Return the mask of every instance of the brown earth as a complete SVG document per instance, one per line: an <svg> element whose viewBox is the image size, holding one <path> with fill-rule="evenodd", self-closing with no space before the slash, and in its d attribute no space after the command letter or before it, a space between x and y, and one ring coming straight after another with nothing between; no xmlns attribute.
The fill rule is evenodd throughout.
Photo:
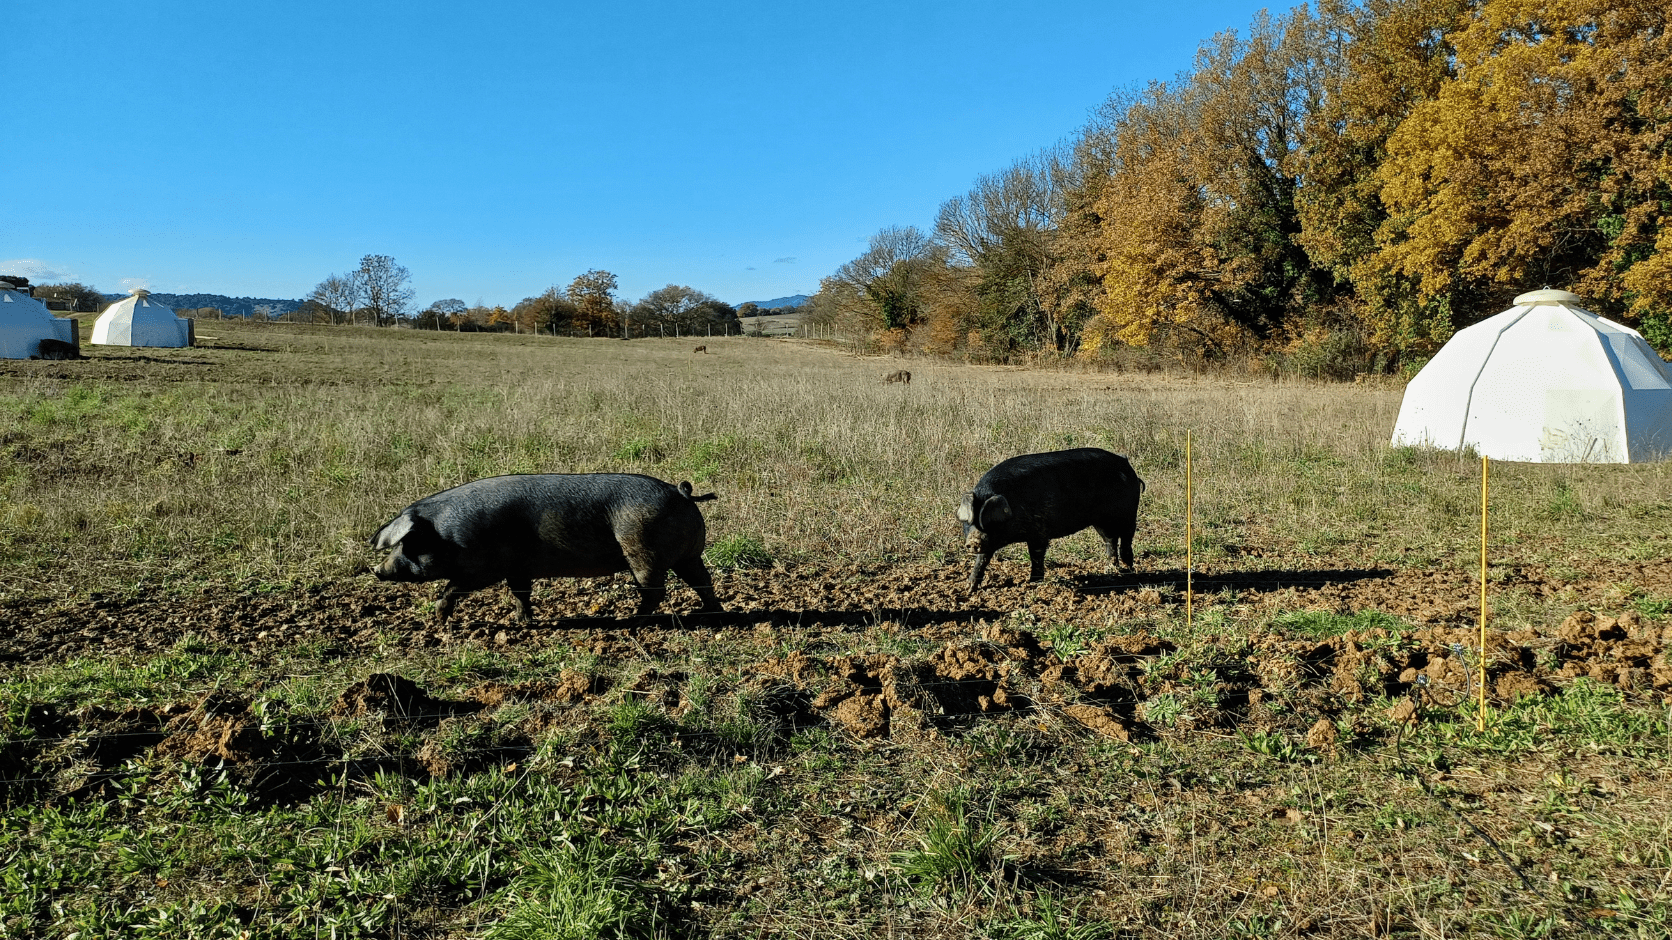
<svg viewBox="0 0 1672 940"><path fill-rule="evenodd" d="M1044 585L1022 584L1020 564L1003 571L975 599L965 597L963 565L727 572L718 579L726 615L622 619L635 601L621 583L567 581L544 584L533 628L510 625L508 598L490 590L467 598L453 624L440 629L424 614L429 588L354 582L275 593L210 591L194 598L87 598L37 610L17 603L0 610L0 663L17 665L167 651L187 634L261 661L298 642L346 656L396 645L518 647L566 644L601 657L595 674L566 670L552 680L476 685L459 701L440 700L403 677L378 672L342 690L331 714L399 722L423 718L434 731L417 758L431 774L473 767L482 749L516 752L536 729L494 727L492 710L509 701L560 709L612 693L605 671L656 658L700 631L727 631L761 653L742 681L768 709L799 721L827 722L861 738L910 735L947 716L1019 711L1120 741L1200 730L1289 725L1318 751L1335 747L1334 717L1384 695L1401 701L1389 715L1396 721L1419 719L1424 705L1449 705L1474 692L1477 587L1461 572L1344 569L1248 572L1198 576L1199 609L1217 602L1245 623L1279 610L1386 611L1412 622L1411 630L1372 629L1312 639L1267 629L1198 637L1190 663L1169 663L1178 643L1154 635L1162 623L1176 624L1181 593L1173 571L1114 576L1060 566ZM1579 676L1638 692L1672 695L1671 626L1649 621L1628 606L1629 590L1672 597L1672 563L1606 566L1582 583L1556 582L1534 569L1508 570L1492 585L1573 613L1557 625L1493 633L1487 665L1488 692L1500 702L1546 693ZM61 716L48 707L31 714L38 733L109 732L184 759L255 765L277 753L248 702L216 691L200 701L122 715L96 708ZM684 673L645 668L624 690L679 714L686 700ZM854 644L841 638L884 625L929 645L928 654L838 653ZM1162 728L1151 722L1146 703L1168 694L1192 704ZM1046 637L1067 625L1101 638L1061 655ZM577 609L592 617L552 620L552 613ZM688 591L674 591L676 605L696 606ZM0 759L25 763L38 755L19 752ZM780 652L790 632L802 648Z"/></svg>

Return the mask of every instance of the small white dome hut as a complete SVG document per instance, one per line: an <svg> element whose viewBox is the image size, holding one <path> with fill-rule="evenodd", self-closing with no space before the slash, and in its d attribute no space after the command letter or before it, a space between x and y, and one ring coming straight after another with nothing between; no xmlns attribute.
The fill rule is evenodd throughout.
<svg viewBox="0 0 1672 940"><path fill-rule="evenodd" d="M112 304L95 321L90 340L93 344L153 347L182 347L194 345L194 321L177 317L172 309L149 300L149 290L137 289L130 292L130 296Z"/></svg>
<svg viewBox="0 0 1672 940"><path fill-rule="evenodd" d="M1511 309L1459 331L1409 383L1396 424L1392 444L1458 449L1468 446L1493 459L1555 463L1621 463L1660 460L1672 453L1672 370L1636 331L1583 310L1580 297L1562 290L1538 290L1517 296Z"/></svg>
<svg viewBox="0 0 1672 940"><path fill-rule="evenodd" d="M26 289L0 279L0 358L27 359L38 355L40 341L50 339L76 345L78 340L75 320L54 317L45 305L30 295Z"/></svg>

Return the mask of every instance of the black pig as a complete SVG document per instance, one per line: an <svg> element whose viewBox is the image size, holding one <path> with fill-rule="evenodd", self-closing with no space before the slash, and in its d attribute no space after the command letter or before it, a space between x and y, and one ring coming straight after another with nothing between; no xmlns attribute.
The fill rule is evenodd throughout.
<svg viewBox="0 0 1672 940"><path fill-rule="evenodd" d="M1132 541L1135 534L1137 508L1144 485L1126 458L1099 448L1082 448L1013 457L992 467L964 497L956 514L963 527L969 551L977 556L969 584L972 594L978 587L994 553L1008 544L1026 542L1031 564L1029 581L1043 581L1045 555L1049 542L1092 526L1102 538L1112 559L1117 557L1129 571L1134 565Z"/></svg>
<svg viewBox="0 0 1672 940"><path fill-rule="evenodd" d="M701 557L706 539L705 521L695 502L715 498L713 494L693 496L689 482L675 486L642 474L510 474L478 480L430 495L408 506L370 540L374 548L394 550L374 571L378 579L394 581L449 580L438 601L437 622L446 622L461 596L505 580L515 600L517 621L528 624L532 615L530 600L533 579L552 577L597 577L630 570L640 589L639 616L655 610L665 598L665 574L670 568L699 594L705 612L722 610Z"/></svg>

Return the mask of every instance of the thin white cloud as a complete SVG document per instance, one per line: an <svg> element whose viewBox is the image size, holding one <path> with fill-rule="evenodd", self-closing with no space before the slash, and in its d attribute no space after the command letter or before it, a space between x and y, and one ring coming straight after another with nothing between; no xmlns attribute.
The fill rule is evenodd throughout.
<svg viewBox="0 0 1672 940"><path fill-rule="evenodd" d="M54 281L69 280L72 276L69 272L59 269L45 261L38 259L14 259L0 261L0 274L10 274L22 276L37 284Z"/></svg>
<svg viewBox="0 0 1672 940"><path fill-rule="evenodd" d="M797 258L793 256L787 256L774 259L774 264L791 264L796 263Z"/></svg>

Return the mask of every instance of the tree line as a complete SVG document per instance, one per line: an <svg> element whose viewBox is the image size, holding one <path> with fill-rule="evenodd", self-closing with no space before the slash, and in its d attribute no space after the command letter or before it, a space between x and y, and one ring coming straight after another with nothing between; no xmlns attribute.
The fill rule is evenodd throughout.
<svg viewBox="0 0 1672 940"><path fill-rule="evenodd" d="M414 312L409 271L386 255L366 255L358 269L345 275L333 274L317 285L292 318L303 322L384 326L406 326L418 329L469 332L525 332L575 336L630 337L734 334L740 332L735 308L695 288L671 284L633 302L617 297L618 278L607 270L593 269L575 277L567 287L553 286L538 295L524 298L512 306L469 304L458 298L442 298Z"/></svg>
<svg viewBox="0 0 1672 940"><path fill-rule="evenodd" d="M1209 39L1189 70L1173 79L1115 93L1068 141L979 178L969 192L943 202L930 231L889 226L872 237L866 251L824 279L805 313L886 347L986 357L1168 354L1212 360L1253 354L1319 374L1405 369L1421 362L1461 326L1507 308L1515 294L1547 286L1573 290L1596 312L1636 327L1661 351L1672 351L1672 40L1660 0L1323 0Z"/></svg>

